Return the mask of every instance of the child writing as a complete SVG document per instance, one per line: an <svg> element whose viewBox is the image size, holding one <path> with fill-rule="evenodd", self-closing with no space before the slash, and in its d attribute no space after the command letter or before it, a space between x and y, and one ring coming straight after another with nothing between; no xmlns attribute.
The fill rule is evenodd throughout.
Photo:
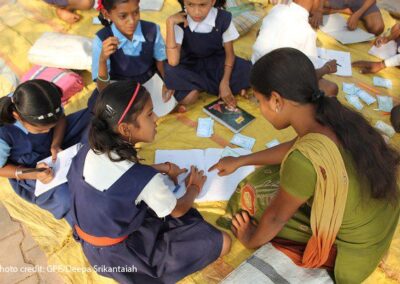
<svg viewBox="0 0 400 284"><path fill-rule="evenodd" d="M398 23L391 28L390 36L382 36L378 37L375 41L375 46L379 47L387 43L392 40L396 41L397 45L397 54L382 61L377 62L369 61L357 61L352 64L355 67L360 68L360 72L365 74L372 73L376 73L388 67L395 67L400 66L400 24Z"/></svg>
<svg viewBox="0 0 400 284"><path fill-rule="evenodd" d="M131 81L121 81L110 84L100 94L96 102L93 119L89 135L89 145L82 148L75 158L68 175L72 196L72 209L76 223L75 230L80 239L85 254L92 266L121 267L134 265L138 270L132 273L108 272L99 273L105 276L110 277L121 283L174 283L189 274L201 269L229 251L231 241L228 235L218 230L203 220L198 211L192 208L193 201L202 189L206 178L203 172L193 167L186 181L187 191L183 197L177 200L164 180L167 176L176 182L177 176L186 171L171 163L167 163L150 166L141 164L138 159L135 144L139 142L153 142L156 132L156 117L152 110L152 102L149 94L144 87Z"/></svg>
<svg viewBox="0 0 400 284"><path fill-rule="evenodd" d="M367 31L378 36L384 31L384 24L382 16L378 7L376 4L376 0L316 0L314 6L310 19L310 23L314 28L318 28L322 23L322 14L339 13L348 13L350 16L347 22L347 26L349 30L355 30L360 20L363 22Z"/></svg>
<svg viewBox="0 0 400 284"><path fill-rule="evenodd" d="M103 0L99 2L99 8L102 13L98 16L105 27L99 31L93 41L92 77L97 83L97 87L99 91L105 88L111 81L122 80L131 80L142 83L142 84L151 79L157 70L162 77L164 77L164 71L163 62L166 58L164 41L161 35L159 26L150 22L140 20L139 0Z"/></svg>
<svg viewBox="0 0 400 284"><path fill-rule="evenodd" d="M57 153L62 149L74 145L82 140L90 119L90 113L85 109L65 117L61 104L61 91L55 84L42 80L32 80L23 83L16 89L12 96L7 96L0 99L0 176L8 178L11 185L16 193L24 199L52 213L56 219L60 219L65 217L70 224L72 220L69 215L70 199L68 187L66 183L56 187L36 197L34 193L37 179L43 183L48 183L53 179L54 173L49 165L37 162L51 155L54 162L57 158ZM36 168L43 169L42 172Z"/></svg>
<svg viewBox="0 0 400 284"><path fill-rule="evenodd" d="M80 20L80 16L74 12L76 11L74 10L89 10L93 8L94 8L96 1L94 0L43 0L47 3L56 7L56 13L59 18L68 23L71 24L75 23Z"/></svg>
<svg viewBox="0 0 400 284"><path fill-rule="evenodd" d="M235 106L236 102L233 94L245 95L249 84L248 75L251 68L251 62L235 56L233 45L233 41L239 37L238 33L232 22L232 16L229 12L216 7L222 7L225 1L207 0L183 0L184 11L170 16L167 20L167 32L166 45L168 61L166 67L165 83L168 88L175 90L175 98L183 105L192 104L197 101L200 92L205 91L211 94L218 95L230 106Z"/></svg>
<svg viewBox="0 0 400 284"><path fill-rule="evenodd" d="M298 265L311 268L324 266L334 270L335 283L360 283L373 272L388 249L399 219L400 209L397 180L400 160L399 153L387 145L381 135L358 113L345 107L334 97L327 97L318 89L318 85L311 61L299 51L291 48L282 48L265 55L254 65L251 75L251 81L255 94L259 101L261 113L276 129L282 129L292 126L299 137L291 141L260 152L236 158L228 157L222 159L209 170L218 169L220 175L226 175L245 165L268 165L281 164L280 175L280 189L265 210L257 226L246 212L237 213L232 220L232 231L247 248L256 248L272 240L275 246L290 257Z"/></svg>

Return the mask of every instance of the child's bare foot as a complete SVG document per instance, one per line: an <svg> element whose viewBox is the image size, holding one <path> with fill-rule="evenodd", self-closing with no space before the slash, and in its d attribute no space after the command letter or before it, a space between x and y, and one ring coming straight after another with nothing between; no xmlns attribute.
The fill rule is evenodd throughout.
<svg viewBox="0 0 400 284"><path fill-rule="evenodd" d="M187 110L186 106L184 105L179 104L176 109L177 112L180 113L185 113Z"/></svg>
<svg viewBox="0 0 400 284"><path fill-rule="evenodd" d="M56 13L59 18L64 21L70 24L73 24L79 21L80 20L80 16L77 14L73 12L66 9L60 8L56 8Z"/></svg>

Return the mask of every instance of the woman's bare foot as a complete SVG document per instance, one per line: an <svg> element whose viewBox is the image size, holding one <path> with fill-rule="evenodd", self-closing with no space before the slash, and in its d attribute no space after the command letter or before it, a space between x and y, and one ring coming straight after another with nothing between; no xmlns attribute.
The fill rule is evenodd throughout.
<svg viewBox="0 0 400 284"><path fill-rule="evenodd" d="M242 212L236 214L232 219L232 223L231 230L235 236L244 246L249 248L250 246L250 241L255 232L257 228L257 227L254 222L246 211L242 211Z"/></svg>
<svg viewBox="0 0 400 284"><path fill-rule="evenodd" d="M80 16L77 14L73 12L63 8L56 8L56 13L59 18L64 21L70 24L73 24L79 21L80 20Z"/></svg>

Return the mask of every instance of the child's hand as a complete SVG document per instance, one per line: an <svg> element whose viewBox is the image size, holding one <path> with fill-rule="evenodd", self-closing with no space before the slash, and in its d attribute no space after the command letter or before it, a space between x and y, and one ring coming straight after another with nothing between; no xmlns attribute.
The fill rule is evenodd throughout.
<svg viewBox="0 0 400 284"><path fill-rule="evenodd" d="M374 42L374 44L376 47L380 47L388 42L388 38L384 36L380 36L376 38Z"/></svg>
<svg viewBox="0 0 400 284"><path fill-rule="evenodd" d="M185 173L188 171L186 168L182 168L182 169L177 165L173 163L167 162L169 163L165 163L168 165L168 169L166 173L171 179L174 183L176 186L178 183L178 177L180 174Z"/></svg>
<svg viewBox="0 0 400 284"><path fill-rule="evenodd" d="M377 73L378 72L386 67L383 61L379 62L361 61L357 61L352 63L352 66L360 68L360 73L365 74L373 73Z"/></svg>
<svg viewBox="0 0 400 284"><path fill-rule="evenodd" d="M238 158L234 157L225 157L221 159L215 164L211 167L210 167L208 171L212 171L216 169L218 170L218 175L221 176L225 176L230 174L236 171L240 166L238 163Z"/></svg>
<svg viewBox="0 0 400 284"><path fill-rule="evenodd" d="M352 31L356 29L358 24L359 20L360 17L358 16L357 12L353 14L349 17L349 18L347 22L347 26L350 31Z"/></svg>
<svg viewBox="0 0 400 284"><path fill-rule="evenodd" d="M330 74L338 72L337 71L337 61L335 60L331 60L327 62L326 62L323 67L324 68L328 71L327 72L326 74Z"/></svg>
<svg viewBox="0 0 400 284"><path fill-rule="evenodd" d="M219 97L225 102L228 107L235 108L236 106L236 100L232 93L231 89L230 88L229 83L221 82L219 88L220 93Z"/></svg>
<svg viewBox="0 0 400 284"><path fill-rule="evenodd" d="M117 51L119 42L117 38L118 37L108 37L103 43L102 49L101 53L100 58L104 60L108 60L111 55Z"/></svg>
<svg viewBox="0 0 400 284"><path fill-rule="evenodd" d="M187 16L186 12L179 12L169 17L168 16L167 23L175 25L177 25L181 23L183 23L185 28L188 26L188 22L186 16Z"/></svg>
<svg viewBox="0 0 400 284"><path fill-rule="evenodd" d="M53 181L54 175L53 170L45 163L39 163L37 166L37 168L46 168L46 170L45 171L36 173L36 179L45 184L49 183L52 179Z"/></svg>
<svg viewBox="0 0 400 284"><path fill-rule="evenodd" d="M61 149L60 145L52 144L50 149L52 158L52 162L54 163L57 159L57 154L63 150Z"/></svg>
<svg viewBox="0 0 400 284"><path fill-rule="evenodd" d="M322 12L318 10L312 12L312 15L309 20L310 25L315 29L318 29L319 27L322 23L323 17Z"/></svg>
<svg viewBox="0 0 400 284"><path fill-rule="evenodd" d="M165 83L162 88L162 96L163 102L168 102L174 94L175 90L169 90L165 85Z"/></svg>
<svg viewBox="0 0 400 284"><path fill-rule="evenodd" d="M186 187L187 188L188 188L192 185L193 185L198 188L196 189L200 192L198 192L199 195L201 191L207 178L204 174L204 171L199 171L196 166L191 166L191 170L185 181Z"/></svg>

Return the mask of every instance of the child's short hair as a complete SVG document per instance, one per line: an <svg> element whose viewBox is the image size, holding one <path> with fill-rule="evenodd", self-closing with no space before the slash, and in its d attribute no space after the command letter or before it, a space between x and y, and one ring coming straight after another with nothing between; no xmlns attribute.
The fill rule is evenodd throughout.
<svg viewBox="0 0 400 284"><path fill-rule="evenodd" d="M0 98L0 125L15 123L13 112L15 112L25 121L30 124L38 126L44 126L56 123L63 114L61 103L62 92L60 88L54 84L54 83L39 79L27 81L18 86L12 95Z"/></svg>
<svg viewBox="0 0 400 284"><path fill-rule="evenodd" d="M396 132L400 132L400 105L396 105L391 111L391 113L390 120L392 125Z"/></svg>
<svg viewBox="0 0 400 284"><path fill-rule="evenodd" d="M94 116L91 125L89 135L89 142L91 149L98 153L106 153L112 161L119 161L128 160L133 162L137 162L137 152L133 145L123 139L116 129L119 121L126 109L138 85L137 83L130 80L114 82L109 85L98 95L94 109ZM140 86L136 97L133 103L124 117L122 123L131 120L135 121L137 117L142 111L145 104L150 99L150 95L144 87ZM116 158L111 152L115 152L119 157Z"/></svg>
<svg viewBox="0 0 400 284"><path fill-rule="evenodd" d="M224 8L226 3L226 0L216 0L215 5L214 3L214 7L219 8ZM179 4L181 5L181 9L184 10L185 5L184 4L184 0L178 0Z"/></svg>

